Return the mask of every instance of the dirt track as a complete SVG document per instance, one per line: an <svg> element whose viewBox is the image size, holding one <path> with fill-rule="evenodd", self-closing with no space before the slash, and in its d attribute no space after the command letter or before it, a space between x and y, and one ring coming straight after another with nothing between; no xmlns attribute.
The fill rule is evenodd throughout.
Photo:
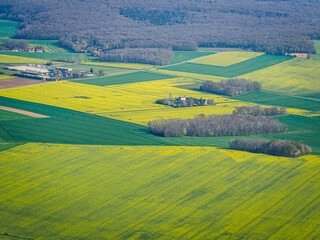
<svg viewBox="0 0 320 240"><path fill-rule="evenodd" d="M31 112L18 109L8 107L4 106L0 106L0 109L21 114L28 116L30 116L36 118L49 118L50 116L43 115Z"/></svg>

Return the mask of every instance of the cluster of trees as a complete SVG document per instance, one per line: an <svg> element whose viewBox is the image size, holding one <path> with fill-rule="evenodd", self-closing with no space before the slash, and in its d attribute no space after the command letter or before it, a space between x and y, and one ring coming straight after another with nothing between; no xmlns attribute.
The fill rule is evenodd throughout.
<svg viewBox="0 0 320 240"><path fill-rule="evenodd" d="M297 157L311 153L312 151L311 147L305 145L298 142L285 140L273 140L251 139L234 139L229 142L229 148L236 150L241 150L256 153L261 153L278 156L293 157Z"/></svg>
<svg viewBox="0 0 320 240"><path fill-rule="evenodd" d="M236 96L245 93L253 91L257 91L261 90L262 86L259 82L245 79L233 78L235 79L229 79L225 81L215 82L210 81L206 81L200 86L200 90L203 91L219 94L231 96Z"/></svg>
<svg viewBox="0 0 320 240"><path fill-rule="evenodd" d="M108 51L99 55L99 60L101 61L122 62L141 63L145 63L157 65L165 65L169 64L174 55L172 51L168 49L152 48L126 48L122 49L117 49Z"/></svg>
<svg viewBox="0 0 320 240"><path fill-rule="evenodd" d="M271 116L286 115L287 113L287 111L285 107L279 107L281 108L275 107L262 107L258 105L256 106L249 106L237 107L233 112L233 114L249 115L258 116L262 116L260 115L267 116Z"/></svg>
<svg viewBox="0 0 320 240"><path fill-rule="evenodd" d="M176 137L189 136L196 137L223 136L234 136L249 135L264 134L281 133L287 131L287 126L274 119L268 117L262 116L238 115L229 114L231 115L211 115L207 116L201 115L193 119L189 119L183 120L184 119L153 120L148 123L151 133L161 136L168 137Z"/></svg>
<svg viewBox="0 0 320 240"><path fill-rule="evenodd" d="M207 99L209 100L204 99L201 97L200 99L189 97L180 97L172 99L171 96L170 98L166 98L162 99L156 101L156 103L170 106L177 108L184 107L191 107L202 106L215 105L214 100L215 99Z"/></svg>
<svg viewBox="0 0 320 240"><path fill-rule="evenodd" d="M21 49L22 51L26 51L28 46L28 42L25 40L6 39L5 39L1 45L2 48L11 50L14 49Z"/></svg>
<svg viewBox="0 0 320 240"><path fill-rule="evenodd" d="M168 0L121 0L70 0L66 1L52 0L25 0L22 5L20 0L0 0L0 17L20 21L21 23L15 38L30 39L60 39L61 44L77 52L86 51L92 52L98 49L109 50L127 48L161 48L177 50L194 50L198 47L238 47L275 54L283 54L295 52L316 53L312 40L320 37L320 1L291 1L221 0L217 1L183 0L172 1Z"/></svg>

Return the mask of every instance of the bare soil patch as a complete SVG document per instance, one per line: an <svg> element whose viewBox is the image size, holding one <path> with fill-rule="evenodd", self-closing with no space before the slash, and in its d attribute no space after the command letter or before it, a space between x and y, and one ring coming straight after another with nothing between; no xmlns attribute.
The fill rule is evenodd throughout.
<svg viewBox="0 0 320 240"><path fill-rule="evenodd" d="M39 80L30 79L26 78L11 78L9 79L4 79L0 80L0 89L10 88L24 86L29 85L40 84L45 83L45 81Z"/></svg>
<svg viewBox="0 0 320 240"><path fill-rule="evenodd" d="M21 114L28 116L30 116L36 118L49 118L50 116L43 115L27 111L13 108L8 107L4 106L0 106L0 109Z"/></svg>

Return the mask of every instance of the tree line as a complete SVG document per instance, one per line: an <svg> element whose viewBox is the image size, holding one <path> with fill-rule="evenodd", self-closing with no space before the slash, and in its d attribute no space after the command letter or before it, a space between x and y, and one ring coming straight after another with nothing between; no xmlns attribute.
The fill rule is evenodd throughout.
<svg viewBox="0 0 320 240"><path fill-rule="evenodd" d="M119 49L107 51L106 53L99 54L99 57L98 57L100 61L123 62L140 63L144 63L156 65L165 65L169 64L174 55L172 51L167 49L151 48L152 49L146 48L127 48L123 49Z"/></svg>
<svg viewBox="0 0 320 240"><path fill-rule="evenodd" d="M243 139L234 139L229 142L229 146L231 149L238 150L246 151L256 153L260 153L278 156L293 157L298 157L304 155L312 153L312 148L299 142L292 141L286 140L274 140L252 139L247 139L241 138Z"/></svg>
<svg viewBox="0 0 320 240"><path fill-rule="evenodd" d="M261 90L262 86L259 82L245 79L235 78L233 79L229 79L225 81L216 82L210 81L206 81L200 86L200 90L203 91L219 94L231 96L236 96L245 93L253 91L257 91Z"/></svg>
<svg viewBox="0 0 320 240"><path fill-rule="evenodd" d="M22 51L26 51L28 47L28 42L25 40L6 39L5 39L1 45L2 48L11 50L16 49L21 49Z"/></svg>
<svg viewBox="0 0 320 240"><path fill-rule="evenodd" d="M217 1L181 0L174 1L168 0L157 1L129 0L70 0L66 1L52 0L25 0L22 5L20 0L0 0L0 17L22 22L15 37L23 39L60 39L60 44L78 52L85 51L92 52L98 49L105 51L127 48L161 48L177 50L195 50L199 47L237 47L281 55L294 52L315 53L316 51L312 40L320 38L320 1L266 1L244 0Z"/></svg>
<svg viewBox="0 0 320 240"><path fill-rule="evenodd" d="M247 106L237 107L233 112L233 114L249 115L258 116L262 116L260 115L267 116L274 116L283 115L287 114L287 111L285 107L262 107L258 105L256 106Z"/></svg>
<svg viewBox="0 0 320 240"><path fill-rule="evenodd" d="M149 121L148 126L153 134L165 137L180 137L184 136L199 137L222 136L236 136L249 135L266 134L281 133L287 131L287 125L280 123L278 120L263 116L238 115L231 114L227 115L210 115L208 116L200 115L192 119L170 119L164 120L164 119Z"/></svg>
<svg viewBox="0 0 320 240"><path fill-rule="evenodd" d="M187 107L206 106L215 105L214 100L215 99L204 99L201 97L200 99L189 97L182 97L174 98L168 97L170 98L165 97L167 98L157 100L156 103L170 106L177 108L183 107Z"/></svg>

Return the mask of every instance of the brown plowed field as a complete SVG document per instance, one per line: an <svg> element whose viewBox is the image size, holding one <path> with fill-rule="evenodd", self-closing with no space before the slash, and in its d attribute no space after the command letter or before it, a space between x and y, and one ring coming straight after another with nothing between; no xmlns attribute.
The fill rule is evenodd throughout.
<svg viewBox="0 0 320 240"><path fill-rule="evenodd" d="M45 83L45 81L39 80L30 79L26 78L11 78L9 79L4 79L0 80L0 89L11 88L16 87L29 85L40 84Z"/></svg>

